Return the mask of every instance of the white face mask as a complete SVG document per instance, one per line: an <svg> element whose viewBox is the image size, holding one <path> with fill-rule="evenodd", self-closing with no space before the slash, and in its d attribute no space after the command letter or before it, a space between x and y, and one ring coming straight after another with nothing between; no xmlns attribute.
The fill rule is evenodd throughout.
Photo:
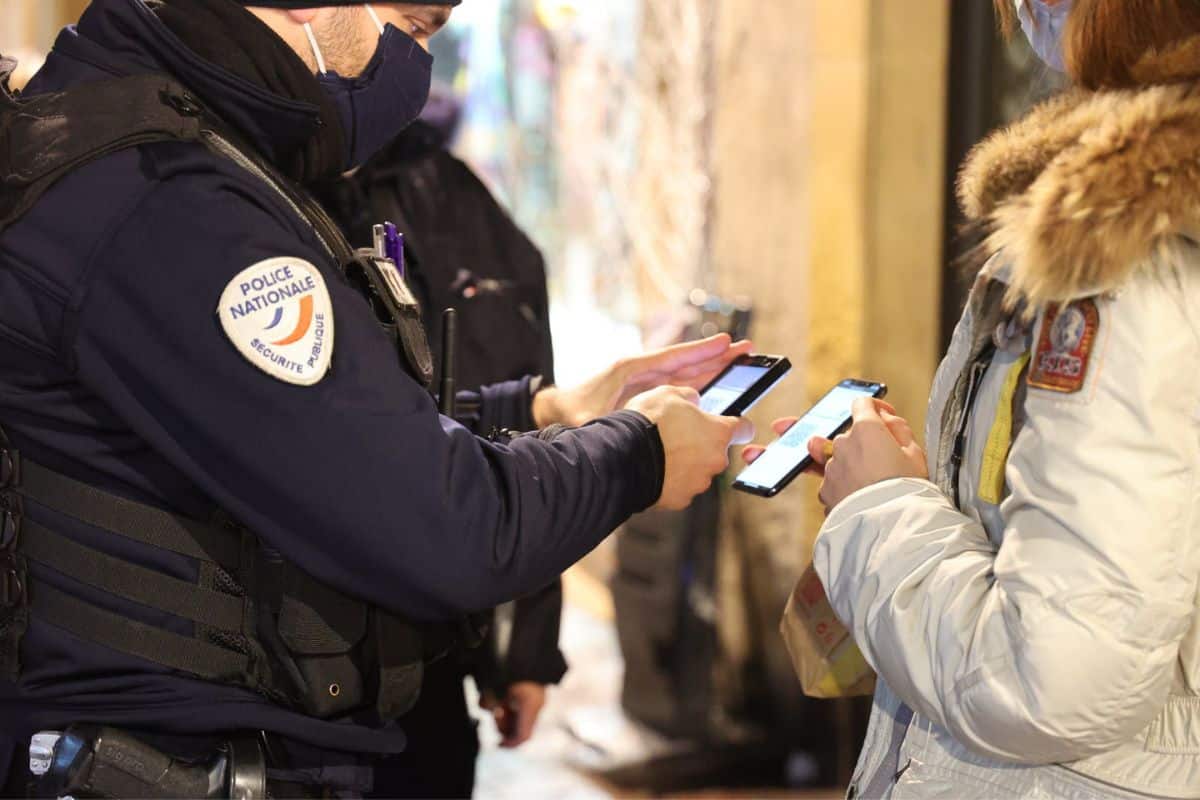
<svg viewBox="0 0 1200 800"><path fill-rule="evenodd" d="M1060 72L1065 72L1062 47L1062 38L1064 29L1073 4L1072 0L1064 0L1052 5L1042 0L1014 0L1015 5L1022 28L1032 48L1042 61L1052 68Z"/></svg>
<svg viewBox="0 0 1200 800"><path fill-rule="evenodd" d="M325 75L328 72L326 64L312 28L309 23L304 23L303 28L307 36L318 66L318 70L321 75ZM375 24L381 37L384 34L385 28L377 13L370 4L363 3L363 6L371 17Z"/></svg>

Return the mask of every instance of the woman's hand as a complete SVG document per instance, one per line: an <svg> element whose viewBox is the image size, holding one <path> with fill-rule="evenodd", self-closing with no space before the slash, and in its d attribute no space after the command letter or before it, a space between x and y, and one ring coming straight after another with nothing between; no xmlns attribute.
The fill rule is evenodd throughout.
<svg viewBox="0 0 1200 800"><path fill-rule="evenodd" d="M878 399L862 398L854 404L853 426L849 432L831 440L815 436L808 445L812 463L805 472L823 477L820 499L827 512L852 493L871 484L897 477L928 477L925 452L916 442L912 429L906 420L898 415L890 404ZM776 434L782 435L798 420L797 416L777 419L772 426ZM743 459L750 464L766 449L762 446L750 445L743 450Z"/></svg>
<svg viewBox="0 0 1200 800"><path fill-rule="evenodd" d="M783 435L798 421L800 417L785 417L774 420L771 427L777 437ZM753 463L766 449L765 445L750 444L742 450L742 458L748 464ZM805 470L806 473L815 474L821 474L820 470L814 465Z"/></svg>
<svg viewBox="0 0 1200 800"><path fill-rule="evenodd" d="M616 362L606 370L577 387L570 389L550 387L534 395L533 414L539 429L557 423L572 426L578 426L623 407L635 396L662 385L670 385L701 389L737 357L749 353L753 345L748 341L733 343L727 333L708 338L673 346Z"/></svg>
<svg viewBox="0 0 1200 800"><path fill-rule="evenodd" d="M874 398L862 398L854 402L852 428L832 441L816 436L809 443L809 451L824 476L819 497L827 513L847 497L860 489L892 478L907 477L928 478L925 452L916 442L912 429L906 420L897 415L890 404Z"/></svg>

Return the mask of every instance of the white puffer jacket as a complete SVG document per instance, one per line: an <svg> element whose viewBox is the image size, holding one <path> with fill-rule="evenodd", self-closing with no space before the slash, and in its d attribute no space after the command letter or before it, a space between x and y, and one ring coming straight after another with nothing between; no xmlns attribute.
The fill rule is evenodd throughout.
<svg viewBox="0 0 1200 800"><path fill-rule="evenodd" d="M1139 91L1065 95L979 147L960 184L966 210L976 219L991 221L993 257L981 274L933 388L926 439L932 481L904 479L875 484L851 496L832 511L817 541L816 566L837 612L880 677L873 716L851 793L865 797L1200 797L1200 244L1200 85L1178 84ZM1005 297L1024 299L1034 318L1006 311Z"/></svg>

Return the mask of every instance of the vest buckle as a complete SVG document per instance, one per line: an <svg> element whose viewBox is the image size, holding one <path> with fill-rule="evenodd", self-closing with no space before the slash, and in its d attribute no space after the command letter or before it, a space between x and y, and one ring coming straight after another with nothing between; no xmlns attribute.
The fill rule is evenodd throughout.
<svg viewBox="0 0 1200 800"><path fill-rule="evenodd" d="M10 490L6 491L0 490L0 555L15 552L17 547L21 528L22 512L22 504L20 496Z"/></svg>
<svg viewBox="0 0 1200 800"><path fill-rule="evenodd" d="M0 447L0 490L16 487L20 484L20 453L9 446Z"/></svg>
<svg viewBox="0 0 1200 800"><path fill-rule="evenodd" d="M23 572L17 559L17 549L21 527L22 511L21 498L9 488L0 488L0 608L11 608L23 605L25 597L25 584ZM0 459L13 451L3 449L0 453Z"/></svg>
<svg viewBox="0 0 1200 800"><path fill-rule="evenodd" d="M25 605L25 585L20 571L12 554L6 554L0 557L0 608L16 608Z"/></svg>

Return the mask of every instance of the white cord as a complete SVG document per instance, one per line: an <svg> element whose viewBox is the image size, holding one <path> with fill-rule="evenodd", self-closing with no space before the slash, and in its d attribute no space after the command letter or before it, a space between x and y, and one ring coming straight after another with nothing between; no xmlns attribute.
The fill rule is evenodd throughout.
<svg viewBox="0 0 1200 800"><path fill-rule="evenodd" d="M319 47L314 33L309 23L304 23L303 27L306 33L317 62L319 72L323 75L327 74L326 65L321 51Z"/></svg>
<svg viewBox="0 0 1200 800"><path fill-rule="evenodd" d="M364 3L365 8L373 20L381 36L384 34L385 27L384 26L373 7L369 4Z"/></svg>

